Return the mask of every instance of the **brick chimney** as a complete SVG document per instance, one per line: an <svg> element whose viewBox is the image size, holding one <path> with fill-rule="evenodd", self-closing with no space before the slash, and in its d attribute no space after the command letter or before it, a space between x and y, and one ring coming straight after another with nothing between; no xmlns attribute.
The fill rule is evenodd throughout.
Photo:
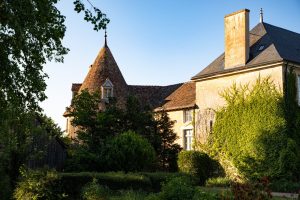
<svg viewBox="0 0 300 200"><path fill-rule="evenodd" d="M228 69L245 65L249 57L249 12L251 12L247 9L243 9L243 10L238 11L225 16L224 20L225 26L225 69Z"/></svg>

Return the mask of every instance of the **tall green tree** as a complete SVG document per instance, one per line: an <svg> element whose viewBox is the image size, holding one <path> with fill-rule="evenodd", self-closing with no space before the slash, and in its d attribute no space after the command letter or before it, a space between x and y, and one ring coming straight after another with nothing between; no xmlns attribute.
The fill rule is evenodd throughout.
<svg viewBox="0 0 300 200"><path fill-rule="evenodd" d="M160 112L155 115L156 125L156 132L160 139L159 147L157 148L157 152L159 164L160 168L164 170L171 171L176 171L178 167L177 166L177 161L178 155L179 153L182 149L179 144L175 143L175 141L179 138L173 130L173 127L175 122L171 120L170 119L168 115L165 111L161 111L163 112Z"/></svg>
<svg viewBox="0 0 300 200"><path fill-rule="evenodd" d="M64 24L65 18L56 7L58 0L23 0L19 1L9 0L0 0L0 85L0 172L7 176L9 184L5 185L13 185L14 180L18 175L18 169L25 159L24 154L28 145L37 131L37 125L32 121L36 120L36 113L42 112L38 102L44 101L46 97L45 93L46 85L45 80L48 76L43 70L43 65L48 61L63 62L63 57L69 50L62 45L62 40L65 34L66 28ZM81 1L74 1L76 12L85 11L85 20L93 24L95 30L104 29L109 21L106 17L100 10L93 7L93 11L86 9Z"/></svg>

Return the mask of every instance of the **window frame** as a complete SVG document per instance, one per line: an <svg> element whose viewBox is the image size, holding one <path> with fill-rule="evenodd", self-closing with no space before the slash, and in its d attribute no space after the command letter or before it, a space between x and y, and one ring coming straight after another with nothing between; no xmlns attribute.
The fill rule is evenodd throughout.
<svg viewBox="0 0 300 200"><path fill-rule="evenodd" d="M194 140L193 136L194 138L193 133L193 129L184 129L183 132L183 144L184 150L191 151L189 150L193 150L193 138Z"/></svg>
<svg viewBox="0 0 300 200"><path fill-rule="evenodd" d="M101 95L102 99L106 99L107 100L112 97L114 96L113 91L114 86L113 85L111 81L107 78L101 88ZM106 92L110 90L110 93Z"/></svg>
<svg viewBox="0 0 300 200"><path fill-rule="evenodd" d="M191 122L193 119L193 110L191 109L187 109L183 111L183 121L184 123Z"/></svg>

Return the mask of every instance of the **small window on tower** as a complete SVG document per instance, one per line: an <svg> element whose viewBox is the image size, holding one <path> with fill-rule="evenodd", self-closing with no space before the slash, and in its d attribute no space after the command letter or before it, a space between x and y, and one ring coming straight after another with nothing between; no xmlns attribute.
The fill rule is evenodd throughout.
<svg viewBox="0 0 300 200"><path fill-rule="evenodd" d="M113 86L112 82L108 79L106 79L106 80L102 86L102 99L110 99L108 98L113 97Z"/></svg>

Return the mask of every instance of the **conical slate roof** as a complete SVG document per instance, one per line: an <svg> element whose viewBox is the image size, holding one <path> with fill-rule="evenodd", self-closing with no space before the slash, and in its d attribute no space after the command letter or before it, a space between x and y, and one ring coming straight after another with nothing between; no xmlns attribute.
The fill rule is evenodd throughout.
<svg viewBox="0 0 300 200"><path fill-rule="evenodd" d="M121 106L125 104L127 96L127 84L108 46L105 44L98 54L94 62L90 67L89 71L82 84L79 90L79 92L86 89L90 92L101 92L101 87L108 78L113 85L113 95L117 100L117 104Z"/></svg>

